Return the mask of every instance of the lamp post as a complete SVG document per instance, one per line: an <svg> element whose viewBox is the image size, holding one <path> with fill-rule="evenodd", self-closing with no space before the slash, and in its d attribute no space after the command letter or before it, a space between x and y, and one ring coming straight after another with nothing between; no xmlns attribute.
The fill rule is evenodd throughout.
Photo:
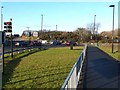
<svg viewBox="0 0 120 90"><path fill-rule="evenodd" d="M39 35L42 36L43 36L43 14L41 14L41 30Z"/></svg>
<svg viewBox="0 0 120 90"><path fill-rule="evenodd" d="M93 34L95 34L95 31L96 27L95 29L96 25L96 15L94 15L94 29Z"/></svg>
<svg viewBox="0 0 120 90"><path fill-rule="evenodd" d="M57 30L57 24L56 26L56 32Z"/></svg>
<svg viewBox="0 0 120 90"><path fill-rule="evenodd" d="M26 27L28 30L29 35L28 33L29 41L29 46L31 42L31 31L28 29L31 27Z"/></svg>
<svg viewBox="0 0 120 90"><path fill-rule="evenodd" d="M95 31L96 27L95 29L96 25L96 15L94 15L94 21L93 32L93 36L95 41L96 39L95 40L96 37Z"/></svg>
<svg viewBox="0 0 120 90"><path fill-rule="evenodd" d="M112 31L112 54L114 50L114 17L115 5L111 5L108 7L112 7L113 9L113 18Z"/></svg>
<svg viewBox="0 0 120 90"><path fill-rule="evenodd" d="M41 14L41 32L43 29L43 14Z"/></svg>
<svg viewBox="0 0 120 90"><path fill-rule="evenodd" d="M1 31L3 31L3 11L2 13L3 9L3 6L1 6Z"/></svg>
<svg viewBox="0 0 120 90"><path fill-rule="evenodd" d="M3 69L2 73L4 74L4 37L3 24L3 6L1 6L1 25L2 37L2 69Z"/></svg>

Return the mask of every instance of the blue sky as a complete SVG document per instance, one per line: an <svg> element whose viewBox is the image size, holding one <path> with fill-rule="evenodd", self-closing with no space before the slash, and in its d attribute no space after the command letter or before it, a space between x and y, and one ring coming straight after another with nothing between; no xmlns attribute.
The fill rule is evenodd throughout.
<svg viewBox="0 0 120 90"><path fill-rule="evenodd" d="M13 33L17 33L21 35L23 31L27 29L26 27L30 27L30 30L40 30L41 28L41 14L43 14L43 29L46 29L55 30L56 27L54 26L58 25L58 30L63 31L73 31L77 29L78 27L82 27L86 28L87 24L92 23L93 23L94 19L94 15L96 15L96 22L101 23L101 28L100 26L99 32L106 31L110 31L112 28L112 8L108 7L110 6L108 5L115 4L115 28L119 27L118 26L118 2L4 2L1 4L5 7L3 9L4 21L9 21L10 18L14 19L13 20Z"/></svg>

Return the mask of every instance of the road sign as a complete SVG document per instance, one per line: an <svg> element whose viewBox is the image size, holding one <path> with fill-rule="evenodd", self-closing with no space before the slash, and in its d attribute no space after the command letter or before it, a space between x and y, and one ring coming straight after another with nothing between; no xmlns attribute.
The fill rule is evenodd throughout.
<svg viewBox="0 0 120 90"><path fill-rule="evenodd" d="M33 37L38 37L38 32L36 31L33 32Z"/></svg>
<svg viewBox="0 0 120 90"><path fill-rule="evenodd" d="M24 31L25 36L30 36L30 32L28 31Z"/></svg>

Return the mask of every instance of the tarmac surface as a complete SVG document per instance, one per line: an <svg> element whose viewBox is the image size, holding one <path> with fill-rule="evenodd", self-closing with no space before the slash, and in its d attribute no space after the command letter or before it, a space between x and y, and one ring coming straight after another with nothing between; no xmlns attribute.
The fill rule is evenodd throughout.
<svg viewBox="0 0 120 90"><path fill-rule="evenodd" d="M2 89L2 63L0 63L0 90Z"/></svg>
<svg viewBox="0 0 120 90"><path fill-rule="evenodd" d="M109 90L109 89L112 90L110 89L115 90L120 90L120 62L116 60L98 48L93 46L88 46L87 55L87 59L86 63L87 63L84 80L83 84L83 88L86 90L98 88L106 89L105 88Z"/></svg>

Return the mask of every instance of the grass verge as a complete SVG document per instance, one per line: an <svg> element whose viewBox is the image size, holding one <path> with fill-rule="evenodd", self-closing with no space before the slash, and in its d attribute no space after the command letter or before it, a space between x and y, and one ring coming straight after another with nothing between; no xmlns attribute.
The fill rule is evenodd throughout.
<svg viewBox="0 0 120 90"><path fill-rule="evenodd" d="M9 62L6 63L5 67L5 71L3 77L3 88L60 88L64 82L65 79L68 75L74 64L79 56L81 51L82 51L83 47L74 47L74 50L70 50L69 47L63 47L59 48L51 48L47 50L45 50L38 52L35 53L25 52L21 54L17 55L16 56L14 59Z"/></svg>
<svg viewBox="0 0 120 90"><path fill-rule="evenodd" d="M118 60L119 60L118 55L118 45L115 44L114 47L114 53L112 53L111 46L112 48L111 44L106 43L108 44L103 44L99 46L99 48L114 58Z"/></svg>

